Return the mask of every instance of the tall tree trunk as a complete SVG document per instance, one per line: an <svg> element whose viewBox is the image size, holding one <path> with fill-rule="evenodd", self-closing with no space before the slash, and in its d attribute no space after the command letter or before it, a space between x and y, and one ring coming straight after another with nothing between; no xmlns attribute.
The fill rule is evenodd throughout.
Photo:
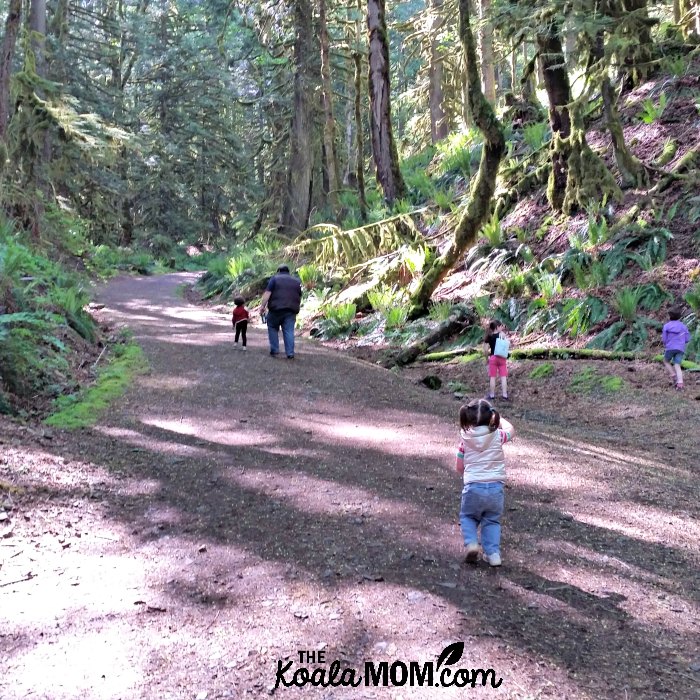
<svg viewBox="0 0 700 700"><path fill-rule="evenodd" d="M398 199L405 197L406 189L400 170L397 148L394 139L391 118L389 46L387 31L384 0L368 0L367 22L369 37L369 71L370 123L372 139L372 147L378 182L382 188L385 200L390 206Z"/></svg>
<svg viewBox="0 0 700 700"><path fill-rule="evenodd" d="M336 129L333 108L329 39L327 28L326 9L326 0L319 0L319 31L321 51L322 102L324 117L323 139L325 160L328 183L328 195L333 217L337 216L339 208L338 194L340 189L339 180L340 182L336 142Z"/></svg>
<svg viewBox="0 0 700 700"><path fill-rule="evenodd" d="M362 124L361 102L362 90L361 82L362 76L362 55L356 51L353 55L355 65L354 82L354 116L356 136L356 151L357 155L356 166L356 178L360 207L360 215L363 222L367 221L367 204L365 188L364 171L364 140Z"/></svg>
<svg viewBox="0 0 700 700"><path fill-rule="evenodd" d="M314 73L312 69L312 62L314 55L311 6L308 0L294 0L294 22L296 36L294 50L294 62L295 66L293 112L290 134L290 152L286 188L279 229L281 234L293 238L307 228L310 214L313 162L314 164L313 114Z"/></svg>
<svg viewBox="0 0 700 700"><path fill-rule="evenodd" d="M480 21L479 36L479 42L484 95L491 104L495 104L496 98L496 82L495 67L493 45L493 28L490 22L490 0L479 0L479 17Z"/></svg>
<svg viewBox="0 0 700 700"><path fill-rule="evenodd" d="M428 74L429 107L431 130L431 142L434 144L447 136L449 132L449 127L443 105L444 100L443 83L443 59L440 48L441 39L440 34L444 24L443 5L443 0L432 0L429 4L429 27L428 31L430 46L430 54Z"/></svg>
<svg viewBox="0 0 700 700"><path fill-rule="evenodd" d="M10 82L13 60L15 52L17 38L21 23L21 16L22 0L10 0L1 49L0 62L0 141L4 141L6 137L7 127L10 117ZM5 157L3 148L0 152L0 172L3 168Z"/></svg>
<svg viewBox="0 0 700 700"><path fill-rule="evenodd" d="M496 116L492 106L483 94L478 66L476 44L470 24L469 0L459 0L459 34L465 57L470 111L477 126L483 135L484 141L479 170L471 190L469 202L456 228L452 241L447 249L423 275L417 288L411 299L410 317L415 318L425 313L433 293L443 279L456 264L466 249L475 243L479 231L490 214L500 162L505 151L505 140L502 126Z"/></svg>
<svg viewBox="0 0 700 700"><path fill-rule="evenodd" d="M552 166L548 191L548 198L551 205L557 211L561 210L565 194L567 181L567 154L561 143L569 138L571 131L571 122L568 105L571 101L570 83L563 53L559 27L552 20L546 30L536 36L543 79L549 102L549 119L553 135L551 156Z"/></svg>
<svg viewBox="0 0 700 700"><path fill-rule="evenodd" d="M36 160L32 165L33 183L37 191L43 195L44 202L38 195L34 198L34 209L32 219L32 233L35 238L39 239L41 222L43 218L45 202L49 200L51 194L48 176L48 170L51 158L51 146L50 135L45 127L41 127L40 138L41 138ZM29 22L31 33L31 48L34 58L34 66L36 74L39 78L47 79L46 42L47 19L46 8L46 0L31 0L29 12ZM42 100L47 97L42 89L37 88L36 93Z"/></svg>

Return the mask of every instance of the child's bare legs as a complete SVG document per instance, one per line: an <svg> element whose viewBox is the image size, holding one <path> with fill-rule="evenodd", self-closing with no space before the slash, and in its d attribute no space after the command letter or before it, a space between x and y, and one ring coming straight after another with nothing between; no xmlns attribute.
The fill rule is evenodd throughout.
<svg viewBox="0 0 700 700"><path fill-rule="evenodd" d="M683 358L683 353L677 351L669 350L664 354L663 362L669 374L670 379L674 382L677 388L683 388L683 378L681 362Z"/></svg>
<svg viewBox="0 0 700 700"><path fill-rule="evenodd" d="M489 397L491 398L495 398L496 378L495 376L489 378Z"/></svg>
<svg viewBox="0 0 700 700"><path fill-rule="evenodd" d="M677 379L676 374L674 370L674 366L669 362L664 359L663 363L669 375L669 378L673 381L677 381Z"/></svg>
<svg viewBox="0 0 700 700"><path fill-rule="evenodd" d="M502 395L504 398L508 397L507 378L507 376L501 375L501 385Z"/></svg>
<svg viewBox="0 0 700 700"><path fill-rule="evenodd" d="M681 364L678 363L673 366L675 371L676 383L676 387L683 387L683 380L682 369Z"/></svg>

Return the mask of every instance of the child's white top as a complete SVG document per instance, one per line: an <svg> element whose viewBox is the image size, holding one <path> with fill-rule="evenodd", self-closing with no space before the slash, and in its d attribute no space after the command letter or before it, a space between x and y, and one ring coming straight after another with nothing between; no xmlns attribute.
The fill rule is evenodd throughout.
<svg viewBox="0 0 700 700"><path fill-rule="evenodd" d="M492 432L488 426L480 426L460 432L461 440L456 458L464 460L464 483L501 481L505 481L505 463L502 445L511 440L513 435L512 427L509 423L507 428L499 428Z"/></svg>

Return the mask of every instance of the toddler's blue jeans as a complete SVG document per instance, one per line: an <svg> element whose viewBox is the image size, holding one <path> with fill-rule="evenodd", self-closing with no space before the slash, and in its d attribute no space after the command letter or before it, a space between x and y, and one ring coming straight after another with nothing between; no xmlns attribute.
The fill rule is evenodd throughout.
<svg viewBox="0 0 700 700"><path fill-rule="evenodd" d="M465 545L478 542L477 529L481 525L481 543L484 553L488 555L500 552L501 519L504 508L504 482L474 482L465 485L462 494L460 516L460 525Z"/></svg>

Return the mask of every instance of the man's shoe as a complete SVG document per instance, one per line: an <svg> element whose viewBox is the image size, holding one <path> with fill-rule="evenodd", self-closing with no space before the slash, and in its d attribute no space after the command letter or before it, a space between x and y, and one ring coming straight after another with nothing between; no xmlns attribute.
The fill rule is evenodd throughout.
<svg viewBox="0 0 700 700"><path fill-rule="evenodd" d="M294 358L296 357L292 354L293 355L287 355L287 359L290 360L296 359Z"/></svg>
<svg viewBox="0 0 700 700"><path fill-rule="evenodd" d="M466 545L466 550L465 563L475 563L478 559L480 548L477 543L470 543Z"/></svg>
<svg viewBox="0 0 700 700"><path fill-rule="evenodd" d="M498 567L502 565L501 557L499 553L494 553L489 555L484 553L483 558L490 566L494 567Z"/></svg>
<svg viewBox="0 0 700 700"><path fill-rule="evenodd" d="M270 356L272 357L276 357L280 354L277 352L270 351Z"/></svg>

